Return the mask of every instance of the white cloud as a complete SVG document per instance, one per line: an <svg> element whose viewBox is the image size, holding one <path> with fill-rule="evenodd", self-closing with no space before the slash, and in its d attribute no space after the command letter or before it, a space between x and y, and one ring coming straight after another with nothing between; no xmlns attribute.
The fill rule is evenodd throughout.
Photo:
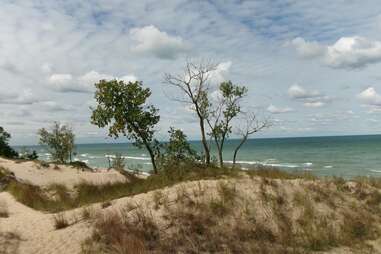
<svg viewBox="0 0 381 254"><path fill-rule="evenodd" d="M367 105L381 107L381 95L378 93L377 92L374 87L370 87L366 89L359 94L358 93L358 97L363 103Z"/></svg>
<svg viewBox="0 0 381 254"><path fill-rule="evenodd" d="M312 58L317 56L321 56L325 52L325 48L317 42L316 41L310 42L305 41L302 37L297 37L290 42L291 45L294 46L297 52L301 57L308 58Z"/></svg>
<svg viewBox="0 0 381 254"><path fill-rule="evenodd" d="M326 62L329 66L337 68L359 68L367 66L368 64L380 62L381 60L381 41L372 41L362 37L354 36L356 37L344 37L340 39L333 45L328 47L326 58Z"/></svg>
<svg viewBox="0 0 381 254"><path fill-rule="evenodd" d="M374 41L364 37L356 36L351 37L343 37L339 39L332 45L324 45L317 42L309 42L299 37L295 38L290 44L295 47L298 54L303 57L310 57L308 58L320 57L323 63L331 68L352 69L357 69L365 67L370 64L381 62L381 41Z"/></svg>
<svg viewBox="0 0 381 254"><path fill-rule="evenodd" d="M320 97L321 95L321 93L316 90L308 90L297 84L293 84L288 90L288 93L291 98L294 99L304 99Z"/></svg>
<svg viewBox="0 0 381 254"><path fill-rule="evenodd" d="M35 96L34 95L30 89L24 89L24 90L18 93L12 92L0 92L0 104L7 104L24 105L28 105L33 104L39 102L39 99Z"/></svg>
<svg viewBox="0 0 381 254"><path fill-rule="evenodd" d="M132 81L132 82L137 80L136 76L132 75L125 75L121 77L117 77L110 75L106 74L102 74L93 70L88 72L81 76L75 78L70 74L52 74L48 79L49 83L53 89L62 92L75 92L82 93L93 92L94 88L94 84L102 80L110 80L114 79L118 80L122 80L126 82Z"/></svg>
<svg viewBox="0 0 381 254"><path fill-rule="evenodd" d="M232 65L232 62L230 61L226 61L228 62L222 62L217 65L215 70L211 71L210 73L210 77L209 77L212 84L219 85L221 82L226 81L228 80L229 72L230 69Z"/></svg>
<svg viewBox="0 0 381 254"><path fill-rule="evenodd" d="M303 105L307 107L315 108L322 107L326 105L326 103L321 101L315 101L313 102L305 102Z"/></svg>
<svg viewBox="0 0 381 254"><path fill-rule="evenodd" d="M131 29L130 34L131 39L136 42L132 49L134 52L147 54L151 54L159 58L166 59L175 59L178 55L187 51L189 47L180 36L172 36L160 30L154 26L151 25L140 28Z"/></svg>
<svg viewBox="0 0 381 254"><path fill-rule="evenodd" d="M333 98L327 96L316 90L309 90L297 84L295 84L288 89L288 93L290 97L291 98L297 100L302 101L304 106L306 107L313 108L317 108L322 107L329 103L333 101Z"/></svg>
<svg viewBox="0 0 381 254"><path fill-rule="evenodd" d="M267 107L267 111L271 112L269 113L277 114L286 113L294 111L292 108L288 107L279 107L275 106L272 104Z"/></svg>

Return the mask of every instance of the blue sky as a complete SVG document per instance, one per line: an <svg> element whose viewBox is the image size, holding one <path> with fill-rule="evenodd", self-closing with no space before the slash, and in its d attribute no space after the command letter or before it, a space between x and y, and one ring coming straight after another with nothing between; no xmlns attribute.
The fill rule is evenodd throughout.
<svg viewBox="0 0 381 254"><path fill-rule="evenodd" d="M150 102L160 109L162 120L158 129L158 139L165 139L169 126L175 126L184 130L190 139L197 139L199 135L195 117L185 106L168 98L168 94L176 95L177 91L163 84L163 76L165 72L179 73L187 58L198 59L212 59L219 65L214 74L214 83L226 79L249 87L249 94L244 105L264 117L271 117L274 126L256 137L268 137L334 135L381 133L381 73L381 6L377 0L356 1L352 0L322 1L284 0L266 0L235 1L221 0L197 1L175 0L162 1L130 0L88 1L68 0L64 1L4 0L0 2L0 74L2 78L0 86L0 126L4 126L13 135L12 144L33 144L37 142L36 131L56 120L72 125L77 135L78 142L107 142L105 131L89 124L90 108L93 103L93 83L100 79L140 80L154 92Z"/></svg>

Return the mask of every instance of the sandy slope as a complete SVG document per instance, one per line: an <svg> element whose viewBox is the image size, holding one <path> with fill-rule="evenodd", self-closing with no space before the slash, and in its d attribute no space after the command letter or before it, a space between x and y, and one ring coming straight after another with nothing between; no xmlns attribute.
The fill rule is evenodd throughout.
<svg viewBox="0 0 381 254"><path fill-rule="evenodd" d="M3 167L12 172L13 172L18 179L31 183L35 185L44 186L55 183L58 184L64 184L70 187L76 184L84 181L98 184L112 182L120 182L125 181L125 177L118 172L114 170L106 171L108 170L102 170L99 172L84 172L68 166L59 165L59 169L54 169L54 165L52 165L48 168L41 167L41 166L34 162L26 162L18 163L11 160L0 158L0 167Z"/></svg>
<svg viewBox="0 0 381 254"><path fill-rule="evenodd" d="M0 218L0 232L14 232L19 234L21 238L19 249L19 253L39 253L43 254L54 253L79 253L81 247L79 243L89 235L90 230L86 223L82 222L77 223L67 228L60 230L54 230L53 215L36 211L17 202L9 193L3 192L0 195L0 199L7 204L9 211L9 218ZM80 211L74 210L69 212L70 216Z"/></svg>
<svg viewBox="0 0 381 254"><path fill-rule="evenodd" d="M82 208L80 208L65 212L65 217L71 221L72 225L66 228L58 230L54 228L53 214L45 213L31 209L18 202L8 192L0 192L0 202L5 203L9 211L9 218L0 218L0 253L3 253L1 249L1 232L14 232L19 234L21 239L18 250L20 254L31 254L36 253L47 254L51 253L64 254L81 254L81 243L91 235L92 229L91 222L81 219ZM303 192L307 190L312 194L310 186L320 183L303 180L274 180L267 183L262 178L257 177L253 178L233 179L227 180L235 186L241 195L248 201L255 205L257 219L270 226L275 218L267 202L262 199L263 191L275 196L281 195L289 206L287 210L291 218L300 214L302 208L293 205L293 198L296 192ZM38 169L36 164L32 162L20 163L15 163L11 161L0 159L0 166L6 167L21 179L42 186L52 183L62 183L70 186L74 183L84 180L97 182L114 181L120 181L124 178L116 172L112 171L108 173L77 172L77 170L67 167L62 167L58 170L42 168ZM129 205L138 206L149 212L159 223L162 219L163 209L154 209L154 192L149 192L130 197L126 197L112 201L112 205L102 210L99 204L93 204L90 209L96 213L102 212L119 211ZM168 204L172 205L181 193L185 190L191 195L196 192L208 194L205 197L215 196L218 183L225 180L203 180L203 181L183 183L160 190L168 197ZM314 204L315 210L321 213L337 211L329 207L323 202ZM331 249L328 253L353 253L347 247ZM375 253L381 253L381 238L369 243L375 246ZM347 206L355 201L350 194L344 194L348 197L342 205ZM323 189L330 187L327 185L321 185Z"/></svg>

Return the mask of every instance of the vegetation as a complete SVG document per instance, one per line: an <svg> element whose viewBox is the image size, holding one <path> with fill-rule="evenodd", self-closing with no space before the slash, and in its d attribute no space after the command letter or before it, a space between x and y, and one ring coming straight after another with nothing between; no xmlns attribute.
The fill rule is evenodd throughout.
<svg viewBox="0 0 381 254"><path fill-rule="evenodd" d="M36 160L38 159L38 155L36 151L35 150L31 151L30 151L27 149L23 149L23 150L19 155L19 159L24 160Z"/></svg>
<svg viewBox="0 0 381 254"><path fill-rule="evenodd" d="M211 156L210 147L206 137L208 133L216 145L219 166L223 168L223 151L225 142L233 131L233 121L240 116L246 123L246 128L238 127L236 131L241 138L241 140L234 152L233 168L234 167L239 150L247 140L249 136L270 126L268 119L258 121L258 117L254 112L248 113L244 113L241 108L240 101L247 94L248 90L246 87L233 84L230 80L220 83L217 98L211 98L216 96L210 86L210 78L213 74L216 68L215 64L206 62L194 63L187 61L183 74L165 74L165 83L177 88L182 92L185 98L173 98L189 105L191 110L195 112L198 118L201 135L201 140L205 157L204 161L208 166L211 162ZM241 120L236 126L244 125Z"/></svg>
<svg viewBox="0 0 381 254"><path fill-rule="evenodd" d="M312 181L307 181L300 185L304 190L300 192L293 188L284 193L285 187L290 187L293 183L269 178L259 178L248 181L220 180L216 183L199 184L191 188L183 185L177 187L175 197L168 194L174 191L156 191L153 195L154 206L135 205L127 204L125 208L98 216L95 220L93 234L83 243L83 253L125 253L129 251L136 253L311 253L319 251L328 251L334 248L345 246L360 253L372 253L372 247L365 241L377 239L381 232L377 225L381 218L370 212L367 204L357 199L355 213L353 209L354 201L350 199L340 199L341 195L351 195L334 189L327 190L338 195L316 202L312 197L316 191L325 191L328 185L317 185ZM329 205L329 201L340 202L340 208L327 208L322 210L317 208ZM298 203L288 202L293 196L297 197ZM254 191L257 195L248 195L247 187L251 186L249 193ZM317 190L316 186L321 186L322 190ZM315 185L314 192L310 187Z"/></svg>
<svg viewBox="0 0 381 254"><path fill-rule="evenodd" d="M177 166L181 166L181 164L190 164L195 163L200 160L200 157L187 140L187 136L181 130L172 128L168 131L169 135L169 142L163 145L164 150L161 154L160 162L163 169L170 167Z"/></svg>
<svg viewBox="0 0 381 254"><path fill-rule="evenodd" d="M5 131L3 127L0 127L0 156L3 156L7 158L16 158L18 157L18 153L9 145L9 141L11 137L11 135L7 132Z"/></svg>
<svg viewBox="0 0 381 254"><path fill-rule="evenodd" d="M54 215L53 214L54 225L56 230L62 229L68 227L70 225L69 222L64 213L59 213Z"/></svg>
<svg viewBox="0 0 381 254"><path fill-rule="evenodd" d="M91 122L101 128L109 126L109 135L116 138L120 135L123 135L134 141L134 145L146 148L150 156L154 172L157 173L157 167L156 163L157 153L157 142L154 138L154 128L159 121L158 110L153 106L146 103L151 94L150 88L143 88L142 82L130 82L126 84L122 81L112 80L110 81L102 80L95 84L96 88L95 98L98 104L92 113Z"/></svg>
<svg viewBox="0 0 381 254"><path fill-rule="evenodd" d="M41 137L39 141L41 145L46 145L52 155L53 159L61 163L64 163L68 161L72 162L72 155L74 151L74 144L75 136L72 130L69 126L65 125L61 125L59 122L55 122L52 127L50 131L44 128L43 128L38 131L38 135Z"/></svg>
<svg viewBox="0 0 381 254"><path fill-rule="evenodd" d="M222 82L219 87L220 98L217 99L216 105L211 104L211 107L209 115L207 119L208 124L211 130L210 135L213 139L217 148L217 153L220 167L223 167L223 150L225 142L228 137L232 132L232 122L241 112L241 107L238 102L245 96L247 92L247 87L234 85L230 80L226 82Z"/></svg>
<svg viewBox="0 0 381 254"><path fill-rule="evenodd" d="M0 200L0 218L5 218L9 217L9 213L7 203L4 201Z"/></svg>
<svg viewBox="0 0 381 254"><path fill-rule="evenodd" d="M116 154L112 161L112 168L113 168L118 171L121 172L125 171L125 167L126 165L125 160L122 156L121 154Z"/></svg>
<svg viewBox="0 0 381 254"><path fill-rule="evenodd" d="M209 86L210 86L209 81L211 73L216 69L216 64L206 62L194 63L188 61L184 69L184 73L180 74L165 74L164 80L168 84L179 89L185 96L185 98L177 99L189 105L191 110L195 112L198 118L201 136L201 140L204 150L205 162L208 166L211 162L211 157L209 145L207 139L207 135L206 124L209 112L209 106L210 104L208 96Z"/></svg>

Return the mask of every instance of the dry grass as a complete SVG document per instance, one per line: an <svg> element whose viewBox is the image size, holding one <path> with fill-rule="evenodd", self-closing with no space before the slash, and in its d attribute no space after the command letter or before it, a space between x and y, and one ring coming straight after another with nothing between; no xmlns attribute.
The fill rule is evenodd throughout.
<svg viewBox="0 0 381 254"><path fill-rule="evenodd" d="M0 201L0 218L7 218L9 217L9 213L7 203L5 201L1 200Z"/></svg>
<svg viewBox="0 0 381 254"><path fill-rule="evenodd" d="M0 235L0 254L17 254L18 252L19 246L21 239L21 238L19 235L19 234L11 232L1 232Z"/></svg>
<svg viewBox="0 0 381 254"><path fill-rule="evenodd" d="M57 230L65 228L69 226L70 226L69 220L68 219L65 214L66 213L60 213L53 215L54 225L54 226L56 230Z"/></svg>
<svg viewBox="0 0 381 254"><path fill-rule="evenodd" d="M308 253L346 246L354 250L372 249L366 242L381 236L378 227L381 219L379 214L372 213L373 202L369 202L372 192L361 202L356 193L343 193L333 185L323 181L308 181L300 183L296 189L288 180L275 181L270 178L251 180L253 190L248 189L233 180L219 180L216 185L205 188L200 182L193 184L191 189L185 185L177 186L171 201L168 196L169 192L157 191L152 194L152 206L148 205L145 209L137 205L115 212L107 213L96 219L93 236L84 243L84 253L129 253L132 248L137 253L287 253ZM249 196L246 191L255 191L254 195ZM316 195L322 195L322 199L316 200ZM246 187L251 186L250 182L246 182ZM338 204L332 206L332 201ZM331 190L334 194L328 195Z"/></svg>

